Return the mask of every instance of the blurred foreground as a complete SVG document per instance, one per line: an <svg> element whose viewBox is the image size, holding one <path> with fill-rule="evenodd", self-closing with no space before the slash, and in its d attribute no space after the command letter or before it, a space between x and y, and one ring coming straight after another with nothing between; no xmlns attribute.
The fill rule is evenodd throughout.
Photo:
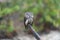
<svg viewBox="0 0 60 40"><path fill-rule="evenodd" d="M60 40L60 32L55 31L51 31L49 34L45 34L41 35L41 40ZM18 40L16 39L25 40L37 40L31 35L21 34L16 38L18 39L14 38L15 39Z"/></svg>

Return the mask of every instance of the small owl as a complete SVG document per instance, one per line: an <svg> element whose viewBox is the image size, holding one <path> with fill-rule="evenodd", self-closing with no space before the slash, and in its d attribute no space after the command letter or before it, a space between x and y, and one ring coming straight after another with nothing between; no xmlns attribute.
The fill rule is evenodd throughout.
<svg viewBox="0 0 60 40"><path fill-rule="evenodd" d="M24 18L24 22L25 28L29 28L27 26L28 24L32 25L33 23L33 14L30 12L26 12Z"/></svg>

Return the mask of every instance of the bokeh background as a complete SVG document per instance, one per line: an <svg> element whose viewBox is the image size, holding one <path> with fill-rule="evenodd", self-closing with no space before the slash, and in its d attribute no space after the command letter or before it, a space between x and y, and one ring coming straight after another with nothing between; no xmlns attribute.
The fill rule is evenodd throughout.
<svg viewBox="0 0 60 40"><path fill-rule="evenodd" d="M53 29L53 28L57 28L60 29L60 0L0 0L0 29L5 29L6 27L9 27L9 28L7 28L8 32L11 32L14 28L13 27L15 27L17 30L20 30L20 29L23 30L24 29L24 26L23 26L24 24L23 23L24 22L23 19L24 19L24 14L25 12L32 12L34 14L34 24L33 24L33 28L36 30L36 32L40 32L45 29L49 30L50 27ZM46 28L46 26L48 27ZM21 28L18 28L21 27ZM48 29L47 29L48 28Z"/></svg>

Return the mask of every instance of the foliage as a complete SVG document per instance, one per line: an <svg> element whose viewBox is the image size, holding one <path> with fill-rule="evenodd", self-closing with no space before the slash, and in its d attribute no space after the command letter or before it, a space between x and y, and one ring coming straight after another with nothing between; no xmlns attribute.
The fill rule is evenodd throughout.
<svg viewBox="0 0 60 40"><path fill-rule="evenodd" d="M37 15L39 11L41 13L42 11L42 17L41 17L43 21L43 23L46 22L50 22L56 27L60 26L60 0L56 1L58 0L28 0L30 1L27 0L23 1L24 3L22 7L22 11L26 12L29 11L34 13L34 15ZM39 23L41 20L40 18L40 20ZM36 28L38 29L37 26ZM58 20L59 20L59 21L58 22Z"/></svg>
<svg viewBox="0 0 60 40"><path fill-rule="evenodd" d="M20 8L18 7L20 6L14 3L16 2L12 1L10 2L8 2L4 3L6 2L2 3L1 1L0 6L1 4L0 9L0 18L2 18L7 15L15 12L16 10L17 12ZM10 22L6 22L8 21L5 22L9 24L5 24L3 21L2 19L2 21L0 20L1 21L0 24L1 22L0 26L0 30L5 30L7 32L13 32L15 30L13 24L13 22L12 24L10 19ZM8 18L8 20L9 20L9 19ZM8 26L7 27L7 25L8 25Z"/></svg>
<svg viewBox="0 0 60 40"><path fill-rule="evenodd" d="M1 6L0 7L1 11L0 9L0 17L1 17L5 15L10 14L14 12L19 10L19 5L15 4L15 5L12 3L7 3L9 2L5 3L0 3Z"/></svg>
<svg viewBox="0 0 60 40"><path fill-rule="evenodd" d="M18 11L23 14L26 12L33 12L34 16L35 15L39 14L37 13L41 14L42 12L42 16L39 21L39 22L43 24L43 23L48 21L49 22L54 23L52 24L56 27L60 26L60 0L13 0L10 2L4 3L0 3L1 6L0 7L1 11L0 9L0 17L4 16L5 15L10 14L16 11ZM37 28L38 29L35 25L34 28L36 29Z"/></svg>

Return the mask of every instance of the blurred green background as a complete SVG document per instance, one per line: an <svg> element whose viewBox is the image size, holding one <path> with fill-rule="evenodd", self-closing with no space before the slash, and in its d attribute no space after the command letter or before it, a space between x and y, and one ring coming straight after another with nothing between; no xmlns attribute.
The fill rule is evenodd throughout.
<svg viewBox="0 0 60 40"><path fill-rule="evenodd" d="M16 12L20 13L22 15L23 16L18 19L23 20L24 14L26 12L32 12L33 13L35 17L34 18L34 23L33 28L37 31L38 31L43 29L42 25L43 27L44 23L49 22L55 27L58 27L59 29L60 23L60 0L13 0L9 1L9 0L5 2L2 1L4 0L0 1L0 18L1 18L7 15L12 14ZM1 24L0 23L0 25L1 25ZM48 25L48 24L47 23L47 25ZM11 29L12 29L12 28L11 27Z"/></svg>

